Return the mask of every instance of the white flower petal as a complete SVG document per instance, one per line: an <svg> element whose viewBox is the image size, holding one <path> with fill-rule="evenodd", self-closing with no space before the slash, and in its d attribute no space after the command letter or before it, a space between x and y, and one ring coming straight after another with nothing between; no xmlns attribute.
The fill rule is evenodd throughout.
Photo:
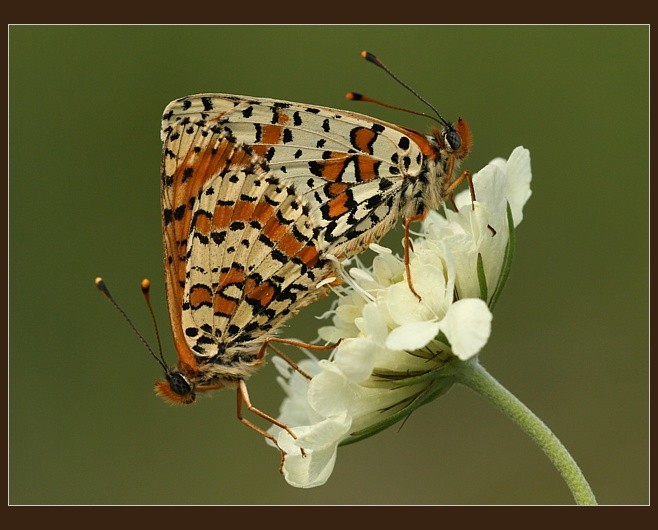
<svg viewBox="0 0 658 530"><path fill-rule="evenodd" d="M297 371L291 369L289 365L279 357L273 357L272 361L281 375L277 379L286 395L281 404L278 419L289 426L306 425L323 419L311 407L307 398L310 382ZM315 375L321 371L320 365L316 359L303 359L298 364L300 368L310 375ZM273 424L267 431L276 434L281 429Z"/></svg>
<svg viewBox="0 0 658 530"><path fill-rule="evenodd" d="M431 309L435 312L445 310L445 305L444 301L446 297L446 278L444 274L444 266L440 256L438 256L433 252L426 252L416 260L413 260L411 264L411 277L414 288L423 299L423 304ZM452 292L450 293L448 303L451 301Z"/></svg>
<svg viewBox="0 0 658 530"><path fill-rule="evenodd" d="M451 305L445 317L440 323L440 328L448 339L451 345L452 352L463 361L467 360L478 353L486 343L491 333L492 314L485 302L479 299L470 298L460 300Z"/></svg>
<svg viewBox="0 0 658 530"><path fill-rule="evenodd" d="M495 166L504 172L506 176L506 182L504 187L505 199L509 202L514 222L515 227L519 225L523 218L523 207L531 195L530 185L532 176L529 151L521 146L517 146L512 152L508 160L501 158L497 158L491 161L489 164Z"/></svg>
<svg viewBox="0 0 658 530"><path fill-rule="evenodd" d="M436 266L442 263L440 259L433 256L428 259L424 259L420 256L413 256L411 264L411 277L414 288L421 296L422 302L410 291L406 278L401 281L390 286L386 291L384 298L390 317L395 325L402 325L412 322L434 320L438 317L442 317L452 299L452 291L446 293L446 280L442 266Z"/></svg>
<svg viewBox="0 0 658 530"><path fill-rule="evenodd" d="M351 409L355 396L354 387L356 384L349 381L341 370L337 367L335 363L327 360L321 360L320 365L323 370L311 380L308 392L308 402L315 412L323 417L327 417L340 415Z"/></svg>
<svg viewBox="0 0 658 530"><path fill-rule="evenodd" d="M489 162L490 165L494 165L496 166L504 172L505 172L506 168L507 160L501 157L496 157Z"/></svg>
<svg viewBox="0 0 658 530"><path fill-rule="evenodd" d="M395 325L400 325L411 322L429 320L433 316L422 303L415 296L409 289L406 280L392 285L386 291L384 299L388 308L388 313L394 324Z"/></svg>
<svg viewBox="0 0 658 530"><path fill-rule="evenodd" d="M298 437L296 441L285 431L281 431L277 440L280 446L286 453L283 469L284 478L290 485L301 488L308 488L320 486L326 482L332 473L335 464L338 444L347 434L351 425L351 420L345 415L325 419L311 426L298 427L293 430ZM301 454L300 447L304 448L305 455Z"/></svg>
<svg viewBox="0 0 658 530"><path fill-rule="evenodd" d="M489 235L484 230L489 223L496 231L501 231L505 228L507 218L506 214L507 206L506 190L507 182L507 174L496 165L490 164L481 171L474 175L473 179L477 202L482 206L486 217L480 225L480 234L483 236Z"/></svg>
<svg viewBox="0 0 658 530"><path fill-rule="evenodd" d="M333 343L344 337L349 335L344 334L337 328L333 326L323 326L318 329L318 334L319 338L326 342Z"/></svg>
<svg viewBox="0 0 658 530"><path fill-rule="evenodd" d="M395 278L401 277L404 272L404 265L402 261L389 252L388 254L380 254L374 258L373 263L372 270L375 280L383 287L389 286Z"/></svg>
<svg viewBox="0 0 658 530"><path fill-rule="evenodd" d="M373 282L374 280L372 276L364 270L357 268L351 268L349 271L350 276L356 280L364 282Z"/></svg>
<svg viewBox="0 0 658 530"><path fill-rule="evenodd" d="M388 329L385 316L379 306L373 303L372 303L365 306L363 310L363 323L360 328L364 334L376 342L382 342L388 333Z"/></svg>
<svg viewBox="0 0 658 530"><path fill-rule="evenodd" d="M530 185L532 176L529 150L528 150L520 146L513 150L506 165L507 183L506 195L511 208L515 227L519 225L523 218L523 208L531 195Z"/></svg>
<svg viewBox="0 0 658 530"><path fill-rule="evenodd" d="M361 339L347 340L340 344L336 350L334 360L337 366L350 381L359 382L366 380L371 374L374 367L374 361L381 346L369 339Z"/></svg>
<svg viewBox="0 0 658 530"><path fill-rule="evenodd" d="M425 346L434 338L438 335L440 327L439 322L424 321L426 322L414 322L403 325L391 331L385 343L386 347L392 350L404 350L411 351L419 349Z"/></svg>
<svg viewBox="0 0 658 530"><path fill-rule="evenodd" d="M371 243L368 248L379 254L390 254L392 253L391 249L388 248L375 243Z"/></svg>

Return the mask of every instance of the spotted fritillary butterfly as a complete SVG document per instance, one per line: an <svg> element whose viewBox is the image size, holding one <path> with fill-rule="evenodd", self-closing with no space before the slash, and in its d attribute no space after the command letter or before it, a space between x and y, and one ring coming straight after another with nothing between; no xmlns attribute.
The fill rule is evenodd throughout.
<svg viewBox="0 0 658 530"><path fill-rule="evenodd" d="M252 412L291 431L286 426L251 406L244 381L264 363L265 350L272 341L295 343L275 337L282 323L328 290L337 275L332 257L342 260L365 250L370 243L378 241L402 217L408 242L409 223L423 218L446 198L465 174L454 179L457 164L467 155L472 141L469 128L461 118L453 125L439 116L441 125L428 136L407 128L354 112L273 99L213 93L183 97L170 103L163 113L161 133L163 152L161 175L161 202L164 239L164 262L170 320L179 361L176 368L166 370L166 379L155 384L157 393L172 403L192 403L197 392L237 386L239 419L272 440L272 436L242 417L240 410L243 401ZM383 67L373 55L363 57Z"/></svg>

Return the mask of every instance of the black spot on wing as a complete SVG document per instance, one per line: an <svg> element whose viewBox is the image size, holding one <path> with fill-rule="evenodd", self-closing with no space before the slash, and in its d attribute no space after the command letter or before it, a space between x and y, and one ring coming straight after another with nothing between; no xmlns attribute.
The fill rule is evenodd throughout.
<svg viewBox="0 0 658 530"><path fill-rule="evenodd" d="M204 111L209 111L213 109L213 105L211 99L208 97L202 97L201 99L204 109Z"/></svg>

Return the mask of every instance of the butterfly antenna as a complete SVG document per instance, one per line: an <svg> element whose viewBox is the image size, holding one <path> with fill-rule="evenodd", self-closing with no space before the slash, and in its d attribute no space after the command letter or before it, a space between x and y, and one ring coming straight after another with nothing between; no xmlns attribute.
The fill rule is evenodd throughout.
<svg viewBox="0 0 658 530"><path fill-rule="evenodd" d="M151 283L150 280L145 278L141 283L141 289L147 305L149 312L151 316L155 331L158 347L160 358L162 361L162 365L166 367L166 363L164 357L162 347L161 340L157 323L150 299L150 287Z"/></svg>
<svg viewBox="0 0 658 530"><path fill-rule="evenodd" d="M160 344L160 339L158 334L158 343L160 347L160 359L155 353L141 333L136 328L130 319L121 307L119 306L110 293L104 281L100 276L95 279L95 284L99 290L112 304L124 318L141 341L150 353L163 368L167 372L168 370L167 366L162 357L162 350ZM148 293L148 288L151 283L147 280L142 281L142 290L144 293L144 282L147 282L146 290ZM147 303L150 309L150 304L147 299ZM157 325L156 327L156 335L157 333ZM149 296L146 293L145 296ZM152 310L151 313L153 315Z"/></svg>
<svg viewBox="0 0 658 530"><path fill-rule="evenodd" d="M353 101L361 101L373 103L390 109L402 111L408 113L425 117L440 123L443 123L434 116L428 114L423 112L408 109L387 104L375 99L365 95L351 91L345 95L346 99Z"/></svg>
<svg viewBox="0 0 658 530"><path fill-rule="evenodd" d="M404 82L373 54L367 51L363 51L361 55L363 59L374 64L383 70L403 87L409 91L432 110L438 117L441 122L447 127L451 127L451 124L444 119L433 105L430 103L411 87Z"/></svg>

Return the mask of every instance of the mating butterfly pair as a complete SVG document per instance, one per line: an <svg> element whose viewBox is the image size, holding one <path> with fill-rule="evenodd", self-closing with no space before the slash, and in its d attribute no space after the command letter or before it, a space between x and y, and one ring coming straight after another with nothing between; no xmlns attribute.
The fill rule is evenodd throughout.
<svg viewBox="0 0 658 530"><path fill-rule="evenodd" d="M401 217L405 222L405 261L408 273L409 223L424 218L429 210L438 206L467 174L454 178L457 164L469 153L471 134L463 119L451 124L436 113L443 128L433 130L430 136L354 112L271 99L221 94L201 94L174 100L163 112L161 135L163 146L161 200L164 240L164 260L169 314L179 362L176 368L166 370L166 379L155 384L157 393L173 403L191 403L197 392L237 386L239 420L275 442L272 436L241 416L243 402L254 413L293 433L289 428L251 405L244 381L264 362L265 351L272 341L298 344L275 336L282 323L328 290L337 276L331 257L341 260L365 250L370 243L378 241ZM388 71L373 55L364 52L363 57ZM277 350L296 370L296 365ZM352 94L351 99L368 99Z"/></svg>

